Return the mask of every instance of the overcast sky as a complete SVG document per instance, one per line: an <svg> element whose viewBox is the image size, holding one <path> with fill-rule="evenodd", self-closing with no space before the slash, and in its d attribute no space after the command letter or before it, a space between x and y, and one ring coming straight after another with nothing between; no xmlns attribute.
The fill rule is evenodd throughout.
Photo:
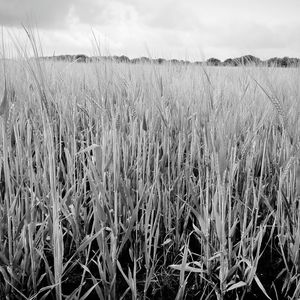
<svg viewBox="0 0 300 300"><path fill-rule="evenodd" d="M15 35L20 30L22 24L35 24L39 33L45 55L60 54L74 54L83 53L89 55L94 54L92 30L100 43L103 54L120 55L124 54L130 57L147 56L149 52L153 57L176 58L199 60L216 57L222 60L247 54L252 54L264 59L276 56L300 57L300 0L201 0L71 0L0 0L0 23L7 29Z"/></svg>

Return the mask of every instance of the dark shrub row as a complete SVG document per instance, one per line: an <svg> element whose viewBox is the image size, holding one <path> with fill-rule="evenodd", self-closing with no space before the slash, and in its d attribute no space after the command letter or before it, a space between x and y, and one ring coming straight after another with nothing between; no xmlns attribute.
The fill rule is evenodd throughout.
<svg viewBox="0 0 300 300"><path fill-rule="evenodd" d="M90 57L86 55L82 54L76 55L64 55L43 57L43 59L50 60L61 61L74 62L72 61L81 62L93 62L101 60L113 61L119 63L131 63L135 64L144 63L150 63L163 64L167 63L178 64L191 64L217 66L228 66L251 65L260 65L278 67L292 67L300 65L300 59L298 58L283 57L283 58L274 57L267 60L262 60L252 55L247 55L236 58L229 58L223 61L216 58L210 58L205 61L201 61L191 62L186 60L182 60L174 59L167 60L163 58L156 58L154 59L146 57L135 58L131 59L124 55L120 56L94 56Z"/></svg>

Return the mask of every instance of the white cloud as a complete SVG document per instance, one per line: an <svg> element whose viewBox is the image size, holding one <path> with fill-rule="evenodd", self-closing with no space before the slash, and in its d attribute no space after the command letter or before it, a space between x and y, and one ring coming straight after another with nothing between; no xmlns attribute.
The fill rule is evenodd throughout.
<svg viewBox="0 0 300 300"><path fill-rule="evenodd" d="M215 56L221 59L248 54L252 54L266 58L272 56L300 56L300 38L299 34L300 22L298 15L300 8L300 1L296 0L283 1L279 0L254 0L250 1L242 0L229 0L225 1L217 0L204 1L194 0L154 0L150 1L142 0L66 0L62 1L54 0L0 0L0 20L7 27L17 27L33 16L32 24L36 22L42 39L44 51L49 54L58 53L83 53L92 54L91 27L99 37L104 49L108 48L111 54L124 54L131 57L147 55L147 47L154 56L176 57L202 59L202 52L206 57Z"/></svg>

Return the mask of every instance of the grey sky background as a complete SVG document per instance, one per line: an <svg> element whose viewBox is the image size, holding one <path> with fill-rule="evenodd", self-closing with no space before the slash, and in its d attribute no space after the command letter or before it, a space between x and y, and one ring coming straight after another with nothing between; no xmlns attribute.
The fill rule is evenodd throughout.
<svg viewBox="0 0 300 300"><path fill-rule="evenodd" d="M229 57L235 57L247 54L252 54L264 59L276 56L300 57L300 0L211 0L207 1L195 0L82 0L0 0L0 22L6 30L17 36L22 35L22 24L29 25L34 24L38 30L43 49L45 55L60 54L74 54L83 53L89 55L95 54L93 46L92 29L100 43L103 54L124 55L131 57L148 56L148 50L153 57L176 58L199 60L215 57L223 60Z"/></svg>

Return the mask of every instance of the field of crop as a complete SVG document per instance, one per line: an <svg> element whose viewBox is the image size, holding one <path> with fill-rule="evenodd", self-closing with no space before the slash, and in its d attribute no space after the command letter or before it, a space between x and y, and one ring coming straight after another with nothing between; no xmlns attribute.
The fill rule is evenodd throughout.
<svg viewBox="0 0 300 300"><path fill-rule="evenodd" d="M300 176L299 156L300 68L224 67L205 67L189 65L119 64L113 62L75 63L45 62L37 59L20 59L1 62L1 92L3 97L0 109L1 119L0 226L0 299L255 299L296 299L300 297L299 251L300 239Z"/></svg>

